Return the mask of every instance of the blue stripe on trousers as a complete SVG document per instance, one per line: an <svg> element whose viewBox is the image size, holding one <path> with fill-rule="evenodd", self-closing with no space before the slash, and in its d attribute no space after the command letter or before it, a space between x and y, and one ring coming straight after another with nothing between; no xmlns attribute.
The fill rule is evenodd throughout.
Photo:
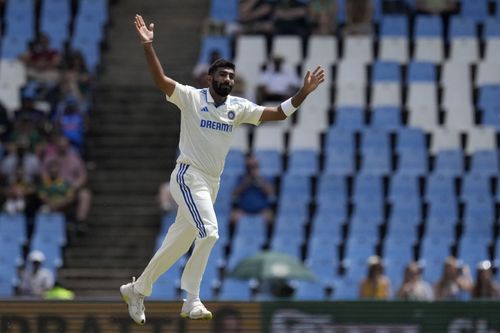
<svg viewBox="0 0 500 333"><path fill-rule="evenodd" d="M177 181L179 185L185 201L192 216L197 228L199 232L200 237L204 237L206 234L201 218L192 198L190 191L188 187L184 181L184 175L189 167L189 165L184 164L180 164L180 168L177 177Z"/></svg>

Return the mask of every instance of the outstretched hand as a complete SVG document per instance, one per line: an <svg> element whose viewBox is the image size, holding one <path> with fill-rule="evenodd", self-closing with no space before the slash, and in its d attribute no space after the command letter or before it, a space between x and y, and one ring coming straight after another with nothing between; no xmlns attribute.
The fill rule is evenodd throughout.
<svg viewBox="0 0 500 333"><path fill-rule="evenodd" d="M324 69L319 66L312 72L308 70L304 78L303 87L302 89L308 94L315 90L325 79L325 74L326 76Z"/></svg>
<svg viewBox="0 0 500 333"><path fill-rule="evenodd" d="M149 28L146 25L141 15L137 14L136 13L134 20L137 32L142 43L150 43L153 41L154 33L153 31L154 27L154 23L150 23Z"/></svg>

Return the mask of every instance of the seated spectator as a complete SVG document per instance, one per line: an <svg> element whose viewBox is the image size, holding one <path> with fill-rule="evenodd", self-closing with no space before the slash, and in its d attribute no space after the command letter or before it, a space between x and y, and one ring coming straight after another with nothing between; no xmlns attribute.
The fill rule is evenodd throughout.
<svg viewBox="0 0 500 333"><path fill-rule="evenodd" d="M60 166L59 171L59 177L68 182L75 194L76 204L76 210L74 219L69 220L75 220L78 230L83 232L87 229L85 222L88 216L91 202L91 191L85 187L87 182L87 169L81 157L71 146L68 139L63 136L57 137L56 147L57 147L55 156L47 156L42 167L42 177L44 181L49 178L49 167L52 160L57 160Z"/></svg>
<svg viewBox="0 0 500 333"><path fill-rule="evenodd" d="M39 197L42 205L41 209L45 211L54 212L60 212L67 215L71 213L72 205L74 201L74 192L70 183L61 177L60 171L61 166L59 160L55 159L49 161L47 168L48 177L44 177L43 181L39 188Z"/></svg>
<svg viewBox="0 0 500 333"><path fill-rule="evenodd" d="M390 296L390 282L388 278L384 275L384 269L382 261L379 256L374 255L368 258L368 271L367 276L361 283L359 291L359 297L361 298L380 299L378 300L388 299Z"/></svg>
<svg viewBox="0 0 500 333"><path fill-rule="evenodd" d="M309 18L313 34L328 35L334 35L336 30L336 23L337 7L336 0L311 0L309 3Z"/></svg>
<svg viewBox="0 0 500 333"><path fill-rule="evenodd" d="M19 176L19 172L21 172L23 181L27 183L34 184L40 175L40 164L37 156L28 149L28 145L26 141L21 140L19 141L10 143L8 147L8 154L1 162L1 172L6 181L6 185L15 184Z"/></svg>
<svg viewBox="0 0 500 333"><path fill-rule="evenodd" d="M298 35L305 39L309 35L308 18L308 7L303 1L295 0L276 0L275 5L273 19L274 17L274 33L278 35L282 34L289 35L287 34Z"/></svg>
<svg viewBox="0 0 500 333"><path fill-rule="evenodd" d="M73 300L75 297L74 292L63 287L63 286L60 281L56 281L53 287L49 290L44 293L43 298L46 300Z"/></svg>
<svg viewBox="0 0 500 333"><path fill-rule="evenodd" d="M81 52L71 49L68 44L65 51L61 66L62 74L61 90L62 95L70 95L76 97L79 103L90 103L92 80L92 75L89 71Z"/></svg>
<svg viewBox="0 0 500 333"><path fill-rule="evenodd" d="M68 96L65 101L65 105L62 114L56 116L55 123L60 133L66 137L74 148L82 155L84 150L86 125L86 118L79 108L78 100L73 96Z"/></svg>
<svg viewBox="0 0 500 333"><path fill-rule="evenodd" d="M16 169L16 177L14 183L8 185L6 191L6 200L4 204L4 211L10 214L20 213L24 213L27 207L27 203L32 197L35 193L35 184L31 182L27 182L24 178L23 170L21 165L18 165Z"/></svg>
<svg viewBox="0 0 500 333"><path fill-rule="evenodd" d="M369 0L350 0L346 2L346 23L343 31L344 35L371 35L373 32L372 21L373 11L372 2Z"/></svg>
<svg viewBox="0 0 500 333"><path fill-rule="evenodd" d="M210 56L208 62L199 62L194 68L192 72L192 76L195 83L196 87L200 88L204 88L208 87L208 70L211 64L215 61L221 58L221 54L219 50L215 49L210 52Z"/></svg>
<svg viewBox="0 0 500 333"><path fill-rule="evenodd" d="M291 68L285 67L284 60L281 56L275 55L265 69L260 75L257 88L257 104L261 104L267 102L277 102L285 100L297 90L300 85L300 79L296 72Z"/></svg>
<svg viewBox="0 0 500 333"><path fill-rule="evenodd" d="M415 301L430 301L434 299L433 291L431 285L427 282L423 280L421 273L421 269L416 262L410 262L405 269L404 278L403 283L397 293L397 297L401 299Z"/></svg>
<svg viewBox="0 0 500 333"><path fill-rule="evenodd" d="M500 296L500 286L493 279L491 262L487 260L480 262L477 267L477 276L476 281L472 289L471 295L473 298L492 299L498 299Z"/></svg>
<svg viewBox="0 0 500 333"><path fill-rule="evenodd" d="M451 13L456 10L457 4L455 0L416 0L416 10L422 13L437 15L443 14L447 14Z"/></svg>
<svg viewBox="0 0 500 333"><path fill-rule="evenodd" d="M44 293L52 288L54 284L54 277L51 271L43 267L42 267L45 260L45 255L39 251L31 251L28 257L30 264L29 266L24 268L21 272L19 291L21 296L29 296L42 297Z"/></svg>
<svg viewBox="0 0 500 333"><path fill-rule="evenodd" d="M60 53L57 50L50 47L50 41L48 36L42 33L40 33L35 40L30 45L28 53L21 56L21 58L25 63L27 67L27 73L28 79L32 79L42 84L49 89L54 87L59 82L60 76L59 66L61 59Z"/></svg>
<svg viewBox="0 0 500 333"><path fill-rule="evenodd" d="M252 215L260 214L270 227L274 218L274 214L271 206L274 200L275 192L274 186L271 182L261 175L259 165L257 159L252 155L248 155L246 158L246 174L241 177L240 178L233 192L233 195L235 206L230 220L233 227L238 220L243 216L247 214Z"/></svg>
<svg viewBox="0 0 500 333"><path fill-rule="evenodd" d="M273 32L273 21L272 23L274 0L241 0L239 7L239 21L241 33L246 34L262 34L271 35Z"/></svg>
<svg viewBox="0 0 500 333"><path fill-rule="evenodd" d="M9 140L13 142L24 141L28 142L29 146L28 149L33 152L41 140L41 134L46 124L47 120L44 112L35 107L33 103L33 99L27 97L23 99L23 104L21 108L15 112L15 116L13 125L13 129L10 133Z"/></svg>
<svg viewBox="0 0 500 333"><path fill-rule="evenodd" d="M435 300L452 300L463 299L467 293L471 292L472 286L472 280L469 268L467 265L460 266L455 257L450 256L445 261L443 268L443 274L440 280L436 284L434 288Z"/></svg>

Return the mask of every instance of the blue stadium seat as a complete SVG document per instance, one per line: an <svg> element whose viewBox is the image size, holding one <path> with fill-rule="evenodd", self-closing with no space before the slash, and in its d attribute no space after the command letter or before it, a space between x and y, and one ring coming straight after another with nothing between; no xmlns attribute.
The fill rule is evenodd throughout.
<svg viewBox="0 0 500 333"><path fill-rule="evenodd" d="M274 230L274 234L286 235L291 238L299 239L303 240L304 231L307 220L307 214L298 214L292 211L288 211L283 214L278 213L278 215L275 221Z"/></svg>
<svg viewBox="0 0 500 333"><path fill-rule="evenodd" d="M441 278L443 270L443 266L446 255L442 257L436 257L421 259L419 262L423 269L423 279L430 283L434 284Z"/></svg>
<svg viewBox="0 0 500 333"><path fill-rule="evenodd" d="M333 300L357 300L359 293L359 286L360 280L347 276L340 279L336 281L334 287Z"/></svg>
<svg viewBox="0 0 500 333"><path fill-rule="evenodd" d="M309 202L311 198L311 180L310 176L306 175L286 174L282 177L280 190L281 196L286 196L293 200L299 200Z"/></svg>
<svg viewBox="0 0 500 333"><path fill-rule="evenodd" d="M385 175L389 174L392 168L391 165L391 157L388 150L381 149L380 151L377 150L365 152L362 156L361 166L360 173L364 174Z"/></svg>
<svg viewBox="0 0 500 333"><path fill-rule="evenodd" d="M457 254L459 259L462 260L464 264L468 264L470 268L471 274L475 279L476 268L475 268L478 262L485 260L490 260L490 258L488 250L488 246L491 240L491 235L481 236L475 235L471 237L465 236L461 238L458 244Z"/></svg>
<svg viewBox="0 0 500 333"><path fill-rule="evenodd" d="M35 19L34 15L27 12L12 14L5 16L5 36L15 36L25 41L29 41L35 39Z"/></svg>
<svg viewBox="0 0 500 333"><path fill-rule="evenodd" d="M338 259L338 237L336 240L334 235L320 235L318 236L311 237L308 243L307 258L307 262L320 262L327 263L332 266ZM330 271L333 273L333 266Z"/></svg>
<svg viewBox="0 0 500 333"><path fill-rule="evenodd" d="M101 26L104 26L107 22L109 18L108 5L108 0L79 0L78 15L79 15L88 17L100 23Z"/></svg>
<svg viewBox="0 0 500 333"><path fill-rule="evenodd" d="M311 234L311 239L318 237L325 237L335 242L340 241L342 237L342 227L345 221L344 219L337 217L328 213L323 213L318 211L313 218L312 223L310 236Z"/></svg>
<svg viewBox="0 0 500 333"><path fill-rule="evenodd" d="M420 220L422 216L422 212L420 198L415 196L414 197L408 196L410 197L401 197L393 201L391 213L391 217L396 219L403 220L410 220L413 218Z"/></svg>
<svg viewBox="0 0 500 333"><path fill-rule="evenodd" d="M426 152L422 150L403 150L398 153L398 158L397 173L411 175L419 176L423 175L427 173L428 166L427 156Z"/></svg>
<svg viewBox="0 0 500 333"><path fill-rule="evenodd" d="M313 273L317 277L317 281L318 281L324 285L333 285L334 281L338 278L338 268L339 262L334 258L316 259L309 257L306 261L306 265Z"/></svg>
<svg viewBox="0 0 500 333"><path fill-rule="evenodd" d="M354 174L355 170L355 156L353 152L347 148L331 148L326 154L324 169L325 174L344 175L350 175Z"/></svg>
<svg viewBox="0 0 500 333"><path fill-rule="evenodd" d="M381 22L380 38L389 37L404 37L404 38L408 37L409 32L408 21L407 17L402 15L384 15Z"/></svg>
<svg viewBox="0 0 500 333"><path fill-rule="evenodd" d="M333 126L337 129L339 128L342 129L354 131L359 131L363 129L365 125L364 116L364 110L359 107L338 107L335 112L335 122Z"/></svg>
<svg viewBox="0 0 500 333"><path fill-rule="evenodd" d="M444 260L444 258L450 254L450 247L454 239L445 238L440 235L430 235L426 234L422 240L421 244L420 255L420 259L426 259L424 260L435 259Z"/></svg>
<svg viewBox="0 0 500 333"><path fill-rule="evenodd" d="M266 223L264 219L259 215L245 215L238 220L236 226L236 230L235 237L240 239L249 238L253 238L257 243L262 244L265 242L266 236Z"/></svg>
<svg viewBox="0 0 500 333"><path fill-rule="evenodd" d="M401 71L400 64L395 62L381 61L376 61L372 66L372 83L386 82L399 83L401 82Z"/></svg>
<svg viewBox="0 0 500 333"><path fill-rule="evenodd" d="M498 174L499 170L499 156L498 151L494 150L483 150L481 151L476 151L472 154L471 158L471 162L470 173L476 174L480 174L486 176L494 176Z"/></svg>
<svg viewBox="0 0 500 333"><path fill-rule="evenodd" d="M427 151L426 144L426 138L425 133L422 129L409 127L402 127L397 133L397 137L396 152L399 153L404 150L420 150Z"/></svg>
<svg viewBox="0 0 500 333"><path fill-rule="evenodd" d="M458 211L457 202L454 196L452 197L445 196L441 197L437 196L432 196L432 200L428 203L429 205L428 218L444 219L442 218L458 219Z"/></svg>
<svg viewBox="0 0 500 333"><path fill-rule="evenodd" d="M229 175L227 174L236 175L240 175L244 173L245 171L245 155L242 151L233 149L231 149L228 153L225 163L224 168L224 175Z"/></svg>
<svg viewBox="0 0 500 333"><path fill-rule="evenodd" d="M498 98L500 94L500 85L488 85L479 87L479 91L478 106L482 110L494 107L500 107L500 102Z"/></svg>
<svg viewBox="0 0 500 333"><path fill-rule="evenodd" d="M13 214L13 215L5 213L0 213L0 235L8 235L19 244L24 244L27 239L27 230L26 219L23 214Z"/></svg>
<svg viewBox="0 0 500 333"><path fill-rule="evenodd" d="M361 134L361 152L363 155L370 151L375 152L390 152L390 148L389 135L387 132L380 129L370 128L366 128Z"/></svg>
<svg viewBox="0 0 500 333"><path fill-rule="evenodd" d="M473 19L465 17L453 16L450 19L449 35L449 39L458 38L476 38L476 25Z"/></svg>
<svg viewBox="0 0 500 333"><path fill-rule="evenodd" d="M199 58L197 63L210 63L210 55L212 51L217 50L220 54L222 58L227 59L231 59L231 52L230 41L228 37L222 36L207 36L203 38Z"/></svg>
<svg viewBox="0 0 500 333"><path fill-rule="evenodd" d="M60 213L43 213L39 212L35 218L35 222L34 235L42 234L46 235L51 238L58 244L62 246L66 244L66 221L64 215Z"/></svg>
<svg viewBox="0 0 500 333"><path fill-rule="evenodd" d="M319 204L324 203L329 203L335 201L339 201L346 202L348 191L346 177L341 175L322 174L319 179L317 192L316 196L316 200Z"/></svg>
<svg viewBox="0 0 500 333"><path fill-rule="evenodd" d="M276 252L284 253L296 258L301 259L301 247L303 240L299 238L291 238L286 235L277 234L272 238L271 243L271 249Z"/></svg>
<svg viewBox="0 0 500 333"><path fill-rule="evenodd" d="M210 7L210 18L215 21L231 23L232 22L236 22L238 18L238 14L239 2L238 0L212 0Z"/></svg>
<svg viewBox="0 0 500 333"><path fill-rule="evenodd" d="M438 218L434 217L429 217L425 226L426 234L450 240L454 238L455 234L456 224L457 222L455 218L443 216Z"/></svg>
<svg viewBox="0 0 500 333"><path fill-rule="evenodd" d="M295 300L310 301L314 301L312 300L318 301L325 300L325 291L324 286L318 283L314 283L305 281L299 281L295 289L294 298Z"/></svg>
<svg viewBox="0 0 500 333"><path fill-rule="evenodd" d="M492 235L493 231L493 225L495 218L495 207L492 198L486 197L479 197L475 198L470 198L465 202L464 225L464 234L477 234Z"/></svg>
<svg viewBox="0 0 500 333"><path fill-rule="evenodd" d="M397 107L375 107L372 111L372 117L371 126L375 128L391 131L395 131L402 127L401 120L401 110Z"/></svg>
<svg viewBox="0 0 500 333"><path fill-rule="evenodd" d="M418 177L414 175L400 174L396 174L389 178L390 180L388 198L391 202L400 201L401 198L413 198L420 197L420 194Z"/></svg>
<svg viewBox="0 0 500 333"><path fill-rule="evenodd" d="M494 128L499 132L500 132L500 106L496 107L489 107L484 110L483 109L482 118L482 125L490 126Z"/></svg>
<svg viewBox="0 0 500 333"><path fill-rule="evenodd" d="M404 238L411 237L415 237L416 235L417 229L421 221L416 217L414 216L410 218L406 219L401 219L396 217L390 216L388 224L387 233L387 237L400 237Z"/></svg>
<svg viewBox="0 0 500 333"><path fill-rule="evenodd" d="M229 279L225 279L221 287L221 290L219 296L219 300L228 301L249 301L251 297L251 292L250 285L248 281L244 281Z"/></svg>
<svg viewBox="0 0 500 333"><path fill-rule="evenodd" d="M28 51L28 41L18 36L12 35L14 36L4 36L2 40L2 47L1 49L0 58L5 59L15 59Z"/></svg>
<svg viewBox="0 0 500 333"><path fill-rule="evenodd" d="M2 267L6 267L13 268L21 264L23 261L22 245L18 243L16 239L7 234L0 232L0 263Z"/></svg>
<svg viewBox="0 0 500 333"><path fill-rule="evenodd" d="M377 200L377 198L383 198L384 196L382 177L379 176L366 174L367 175L360 174L355 177L354 183L354 190L353 197L354 201L359 202L364 201Z"/></svg>
<svg viewBox="0 0 500 333"><path fill-rule="evenodd" d="M356 237L360 235L379 235L379 228L383 219L383 212L381 204L370 202L363 202L365 203L356 204L355 207L354 212L349 224L349 233L351 237Z"/></svg>
<svg viewBox="0 0 500 333"><path fill-rule="evenodd" d="M13 279L14 279L12 275L2 274L0 274L0 297L4 298L9 298L13 296L14 296ZM0 270L3 270L3 267L0 267Z"/></svg>
<svg viewBox="0 0 500 333"><path fill-rule="evenodd" d="M484 21L483 38L483 39L500 38L500 20L497 16L496 18L488 18ZM497 7L497 14L500 13L499 7Z"/></svg>
<svg viewBox="0 0 500 333"><path fill-rule="evenodd" d="M430 174L427 178L426 186L425 195L426 200L430 202L434 201L438 198L443 197L455 197L455 178L451 176L447 175L439 174Z"/></svg>
<svg viewBox="0 0 500 333"><path fill-rule="evenodd" d="M261 243L250 238L246 238L242 239L238 238L234 238L230 255L227 262L226 269L230 271L233 270L240 261L256 253L261 250Z"/></svg>
<svg viewBox="0 0 500 333"><path fill-rule="evenodd" d="M402 284L404 277L404 273L406 266L409 262L408 260L400 258L384 258L384 273L388 278L391 284L392 292L397 291Z"/></svg>
<svg viewBox="0 0 500 333"><path fill-rule="evenodd" d="M327 154L331 150L339 150L347 152L354 154L355 150L355 137L353 131L344 129L338 129L332 126L326 134L325 144L324 149ZM350 110L349 108L345 110ZM347 113L351 111L346 111Z"/></svg>
<svg viewBox="0 0 500 333"><path fill-rule="evenodd" d="M464 154L462 150L442 150L435 155L433 171L434 174L439 174L447 176L452 176L454 177L462 175L464 168Z"/></svg>
<svg viewBox="0 0 500 333"><path fill-rule="evenodd" d="M261 174L267 177L275 177L281 174L283 169L283 164L281 154L276 150L256 150L254 153L256 158L259 162Z"/></svg>
<svg viewBox="0 0 500 333"><path fill-rule="evenodd" d="M460 14L465 17L473 19L477 22L481 22L488 17L488 1L480 0L461 0L461 7Z"/></svg>
<svg viewBox="0 0 500 333"><path fill-rule="evenodd" d="M426 38L442 38L443 34L443 23L441 17L437 16L417 15L415 21L414 37L417 38L423 37Z"/></svg>
<svg viewBox="0 0 500 333"><path fill-rule="evenodd" d="M491 184L490 177L485 175L477 174L472 174L470 173L463 176L462 181L462 187L461 196L463 200L469 197L492 197Z"/></svg>
<svg viewBox="0 0 500 333"><path fill-rule="evenodd" d="M435 83L437 75L436 72L436 68L434 64L429 62L413 61L408 65L407 75L407 79L408 83L421 83L426 82L431 83Z"/></svg>
<svg viewBox="0 0 500 333"><path fill-rule="evenodd" d="M288 159L288 166L287 173L294 175L302 175L311 176L315 175L319 170L319 162L318 157L316 152L312 150L294 150L289 154Z"/></svg>
<svg viewBox="0 0 500 333"><path fill-rule="evenodd" d="M349 236L346 241L345 254L344 259L352 261L356 261L366 265L367 258L375 253L375 246L378 241L378 236L371 234L365 234L363 235L359 234L354 236Z"/></svg>

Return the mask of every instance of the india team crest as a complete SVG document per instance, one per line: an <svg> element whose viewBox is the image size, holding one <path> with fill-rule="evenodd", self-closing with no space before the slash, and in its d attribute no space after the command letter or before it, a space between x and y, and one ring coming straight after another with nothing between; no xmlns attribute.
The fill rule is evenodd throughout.
<svg viewBox="0 0 500 333"><path fill-rule="evenodd" d="M235 118L235 112L233 111L229 111L228 113L228 117L231 121L232 120Z"/></svg>

